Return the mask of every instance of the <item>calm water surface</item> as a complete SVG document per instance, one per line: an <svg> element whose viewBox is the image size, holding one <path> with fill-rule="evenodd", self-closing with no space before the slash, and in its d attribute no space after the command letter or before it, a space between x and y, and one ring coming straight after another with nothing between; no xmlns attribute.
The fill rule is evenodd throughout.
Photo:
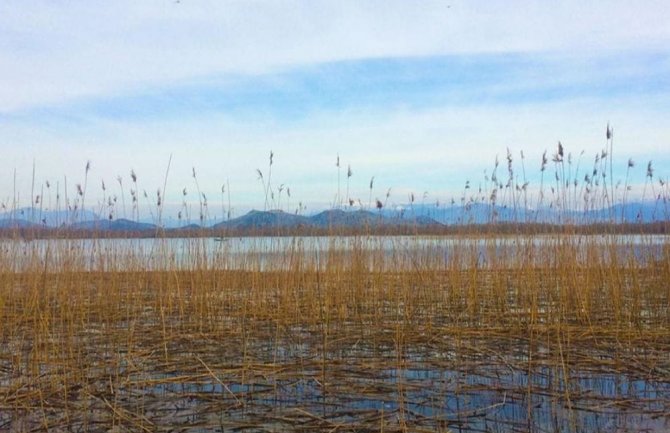
<svg viewBox="0 0 670 433"><path fill-rule="evenodd" d="M68 268L82 270L203 269L248 269L253 270L288 269L299 259L303 265L324 267L342 253L363 252L370 267L385 269L420 265L435 268L457 265L468 267L476 266L485 268L493 265L497 268L533 264L551 264L560 259L558 252L571 251L579 260L587 262L596 248L602 260L626 263L632 260L641 263L667 256L670 236L658 235L590 235L568 236L541 235L535 236L487 237L372 236L330 237L254 237L143 239L6 240L0 241L0 266L7 271L20 271L35 266L53 270Z"/></svg>

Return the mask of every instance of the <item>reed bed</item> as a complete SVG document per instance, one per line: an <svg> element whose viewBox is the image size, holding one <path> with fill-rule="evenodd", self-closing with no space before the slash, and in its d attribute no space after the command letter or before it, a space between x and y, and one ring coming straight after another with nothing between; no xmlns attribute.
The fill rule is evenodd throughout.
<svg viewBox="0 0 670 433"><path fill-rule="evenodd" d="M507 150L506 173L497 160L477 190L467 180L459 203L465 208L488 209L487 224L479 226L465 212L458 225L417 235L409 225L392 236L370 227L318 233L332 236L303 236L299 230L286 236L233 238L169 238L162 225L170 161L153 204L145 190L141 202L137 174L131 170L130 219L137 223L148 208L156 224L152 239L70 239L73 234L89 232L48 227L41 211L45 200L52 208L50 183L36 196L31 192L30 220L37 216L44 226L15 233L0 241L0 431L107 432L217 431L278 432L585 432L670 431L670 238L667 232L669 186L667 179L655 178L651 160L647 165L641 197L649 192L655 202L652 225L644 225L642 208L634 218L626 214L634 161L628 160L624 182L614 182L612 131L607 125L605 146L586 170L560 143L551 159L541 156L539 191L529 187L523 152L520 171ZM210 226L210 206L192 170L198 208L191 213L185 187L178 222L201 224L184 235L233 235ZM256 170L265 197L264 208L293 212L290 189L272 178L273 152L265 171ZM84 208L90 163L75 195L61 201L58 182L54 210L71 209L67 223L76 222ZM122 207L105 187L98 211L111 221L127 213L122 177L118 177ZM351 167L347 165L346 194L342 195L338 154L336 209L366 207L350 190ZM390 188L383 200L373 196L374 176L362 197L380 218L389 205ZM221 188L221 212L231 218L230 185ZM0 203L16 218L19 200L16 191L11 203ZM414 214L415 195L411 193L408 213ZM546 218L547 209L557 210L557 218ZM500 216L511 212L513 224Z"/></svg>
<svg viewBox="0 0 670 433"><path fill-rule="evenodd" d="M592 236L557 234L545 236L436 237L262 238L215 243L209 239L153 240L76 240L4 241L0 249L0 431L44 431L277 431L461 431L666 431L670 426L670 245L664 236Z"/></svg>

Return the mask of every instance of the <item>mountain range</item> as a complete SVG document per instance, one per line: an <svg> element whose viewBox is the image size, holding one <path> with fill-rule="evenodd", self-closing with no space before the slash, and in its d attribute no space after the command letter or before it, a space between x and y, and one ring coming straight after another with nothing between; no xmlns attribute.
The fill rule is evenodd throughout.
<svg viewBox="0 0 670 433"><path fill-rule="evenodd" d="M194 224L172 228L163 227L165 231L184 232L211 229L216 231L227 230L236 232L269 231L276 229L298 230L303 229L325 230L330 229L438 227L445 225L482 224L493 222L506 223L522 223L526 222L555 224L568 223L578 224L608 222L645 223L670 220L670 207L661 202L649 203L631 203L624 206L620 204L607 208L585 211L570 210L561 212L549 207L537 210L504 207L478 203L465 206L444 206L416 205L376 211L331 209L312 215L300 215L277 210L263 211L253 210L242 216L205 227ZM102 219L90 211L80 212L76 215L66 212L49 211L39 212L34 209L24 208L0 214L0 229L63 228L78 231L145 232L154 232L160 228L154 223L124 219Z"/></svg>
<svg viewBox="0 0 670 433"><path fill-rule="evenodd" d="M380 212L373 212L364 210L346 211L339 209L330 209L311 216L296 215L277 210L269 211L258 211L254 210L243 216L213 225L213 229L254 230L272 228L281 228L294 229L298 228L335 229L370 227L380 227L437 226L442 224L427 216L419 216L415 218L400 218L396 216L390 216Z"/></svg>

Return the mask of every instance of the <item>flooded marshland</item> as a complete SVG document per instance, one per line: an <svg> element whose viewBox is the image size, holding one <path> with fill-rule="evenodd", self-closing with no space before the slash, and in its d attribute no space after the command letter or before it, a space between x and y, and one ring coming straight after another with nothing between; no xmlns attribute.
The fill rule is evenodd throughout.
<svg viewBox="0 0 670 433"><path fill-rule="evenodd" d="M2 244L0 284L0 431L300 431L581 432L668 431L670 425L670 255L665 236L545 237L457 238L398 237L193 239L163 240L88 240L6 241Z"/></svg>

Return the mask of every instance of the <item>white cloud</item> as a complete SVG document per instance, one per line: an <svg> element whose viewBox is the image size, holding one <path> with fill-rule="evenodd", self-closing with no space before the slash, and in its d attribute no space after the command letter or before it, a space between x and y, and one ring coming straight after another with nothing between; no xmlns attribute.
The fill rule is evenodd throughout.
<svg viewBox="0 0 670 433"><path fill-rule="evenodd" d="M588 2L574 0L550 3L543 1L425 1L420 3L400 1L294 1L290 2L171 0L137 2L131 0L76 2L27 1L9 0L0 5L0 83L0 113L65 102L73 99L127 93L148 86L161 86L228 73L260 73L300 65L351 59L467 53L512 52L559 52L588 56L602 51L649 50L667 50L670 37L670 10L664 0Z"/></svg>
<svg viewBox="0 0 670 433"><path fill-rule="evenodd" d="M605 122L611 121L616 129L615 154L622 164L631 156L643 172L647 159L668 163L667 84L661 82L657 96L649 96L655 80L670 68L667 58L670 39L670 10L664 0L591 2L501 1L322 1L286 2L181 0L60 2L7 0L0 4L0 144L4 166L0 176L0 202L12 196L14 167L18 172L18 188L25 203L30 190L32 160L36 160L38 185L45 180L62 184L66 175L70 189L83 180L85 160L92 159L91 186L98 193L101 178L112 185L121 174L128 188L130 168L137 170L141 187L150 193L162 185L169 154L174 154L168 187L170 201L179 202L181 187L188 187L190 200L195 200L191 167L196 167L202 190L212 197L219 197L221 184L229 178L234 206L259 206L264 200L254 169L266 170L268 151L275 151L274 182L290 185L296 202L326 203L334 197L337 179L334 156L339 152L343 165L353 165L351 195L367 198L369 177L376 176L374 196L382 196L389 186L399 195L426 191L442 200L461 191L466 178L476 183L498 154L503 161L506 148L525 152L528 172L536 173L542 152L561 140L571 152L586 151L585 164L602 148ZM71 104L78 100L104 101L129 94L124 103L163 87L177 88L192 82L261 74L280 88L296 84L287 77L273 72L326 62L372 58L497 53L525 53L517 67L527 58L533 63L515 79L486 84L486 95L524 95L538 89L565 88L596 89L586 95L564 95L556 100L500 102L505 98L452 106L447 103L411 110L378 103L327 110L321 105L307 107L305 117L285 122L261 113L233 118L221 112L188 112L187 116L106 117L82 112L88 104ZM637 52L657 53L651 73L645 61L623 61L614 69L602 70L600 60ZM621 97L603 97L609 77L620 83L649 84L646 94L620 92ZM478 93L477 82L467 82L466 94ZM662 165L657 166L659 175L667 176Z"/></svg>

